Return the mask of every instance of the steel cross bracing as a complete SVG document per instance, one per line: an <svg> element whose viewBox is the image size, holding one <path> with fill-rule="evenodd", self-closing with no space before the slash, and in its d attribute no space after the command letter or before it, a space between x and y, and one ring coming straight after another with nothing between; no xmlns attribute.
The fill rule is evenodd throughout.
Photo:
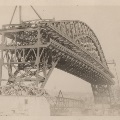
<svg viewBox="0 0 120 120"><path fill-rule="evenodd" d="M102 50L98 40L96 36L92 30L84 23L79 21L73 21L67 20L63 21L47 20L42 20L38 19L40 20L27 21L20 24L3 25L3 27L0 32L2 36L2 40L0 48L1 50L1 66L3 65L7 67L9 77L8 81L12 81L13 82L17 80L30 81L35 81L36 84L41 83L41 87L44 87L50 75L55 67L62 70L81 78L85 80L93 85L110 85L114 84L112 78L113 76L109 70Z"/></svg>

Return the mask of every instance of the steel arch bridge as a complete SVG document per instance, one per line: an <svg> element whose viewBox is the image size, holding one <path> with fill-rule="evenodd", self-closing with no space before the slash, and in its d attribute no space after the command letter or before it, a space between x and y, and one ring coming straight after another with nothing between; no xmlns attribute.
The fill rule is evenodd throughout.
<svg viewBox="0 0 120 120"><path fill-rule="evenodd" d="M2 38L0 46L1 53L0 66L0 77L2 83L2 66L5 66L7 68L9 77L8 82L26 81L30 81L43 88L47 82L54 68L57 68L80 78L90 83L93 91L94 98L96 103L100 103L102 99L107 102L111 100L111 87L114 83L113 79L112 81L113 76L108 67L101 47L97 37L93 31L88 25L83 22L76 20L66 20L56 21L53 19L41 19L43 20L37 19L39 20L25 21L20 24L15 24L3 25L0 31Z"/></svg>

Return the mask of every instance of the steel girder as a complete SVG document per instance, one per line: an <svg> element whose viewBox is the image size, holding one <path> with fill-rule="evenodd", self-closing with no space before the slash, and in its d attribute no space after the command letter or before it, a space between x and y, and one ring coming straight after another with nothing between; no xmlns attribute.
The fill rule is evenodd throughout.
<svg viewBox="0 0 120 120"><path fill-rule="evenodd" d="M78 21L51 21L38 20L34 21L29 21L22 23L19 25L4 25L2 30L0 32L2 35L2 41L0 46L1 52L1 70L3 63L7 68L9 77L8 81L23 80L36 81L36 84L41 83L41 87L44 87L50 75L55 67L62 70L81 78L89 82L93 85L94 84L109 85L114 84L112 78L113 76L109 70L102 50L98 40L94 33L85 23ZM3 77L1 72L0 77ZM16 70L13 72L13 68Z"/></svg>
<svg viewBox="0 0 120 120"><path fill-rule="evenodd" d="M42 89L45 85L49 77L56 65L59 59L59 53L53 51L51 56L50 49L47 48L48 44L41 44L41 42L43 39L40 32L40 29L37 30L38 33L36 37L35 38L36 43L34 44L33 42L35 41L30 41L32 42L31 45L24 46L25 42L23 41L18 43L23 45L14 46L13 43L14 43L18 44L17 42L19 41L14 34L15 38L13 39L12 40L12 46L10 42L10 44L5 43L6 41L5 37L6 37L3 33L2 37L1 50L1 60L4 61L1 66L4 65L7 67L9 76L8 83L11 83L25 81L34 81L36 85L40 85L38 84L41 83L41 87ZM30 44L30 42L29 42L25 44ZM48 37L47 39L49 39ZM30 38L30 35L29 36ZM2 73L1 74L2 76Z"/></svg>

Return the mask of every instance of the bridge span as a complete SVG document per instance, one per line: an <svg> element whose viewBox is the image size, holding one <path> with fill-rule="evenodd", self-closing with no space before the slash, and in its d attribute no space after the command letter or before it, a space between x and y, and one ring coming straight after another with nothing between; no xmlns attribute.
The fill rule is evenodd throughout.
<svg viewBox="0 0 120 120"><path fill-rule="evenodd" d="M8 82L9 83L13 82L26 81L34 82L39 87L43 88L47 82L54 68L57 68L80 78L90 83L92 88L96 103L97 103L104 99L106 102L111 101L111 87L114 83L112 74L109 70L104 54L98 39L92 29L85 23L78 20L65 20L57 21L53 19L38 19L36 20L28 21L24 21L19 24L13 24L3 25L0 31L2 38L0 46L1 53L0 66L0 77L2 83L2 66L5 66L7 68L9 77Z"/></svg>

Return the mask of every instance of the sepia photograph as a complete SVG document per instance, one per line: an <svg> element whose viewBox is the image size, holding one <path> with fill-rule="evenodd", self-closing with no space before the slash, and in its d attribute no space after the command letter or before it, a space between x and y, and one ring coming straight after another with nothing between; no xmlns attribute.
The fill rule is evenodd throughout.
<svg viewBox="0 0 120 120"><path fill-rule="evenodd" d="M120 53L119 55L120 47L120 5L104 4L93 2L86 4L76 4L73 0L69 3L65 2L57 3L56 5L49 1L48 4L41 4L37 1L38 4L20 4L0 5L0 81L0 120L4 117L17 117L17 120L25 120L20 117L29 117L29 120L33 117L37 118L33 120L37 120L41 117L52 117L48 119L64 120L66 116L68 119L81 120L78 118L87 117L91 120L93 116L105 118L107 116L120 116Z"/></svg>

